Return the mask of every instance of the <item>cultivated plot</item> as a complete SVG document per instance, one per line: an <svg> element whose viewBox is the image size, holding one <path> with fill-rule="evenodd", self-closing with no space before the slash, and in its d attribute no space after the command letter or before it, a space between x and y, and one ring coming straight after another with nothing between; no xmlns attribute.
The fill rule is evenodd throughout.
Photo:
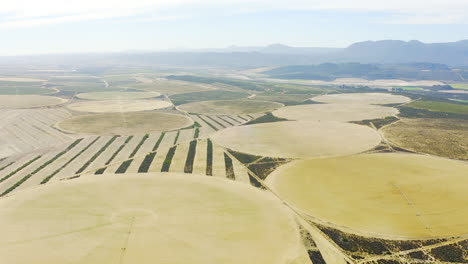
<svg viewBox="0 0 468 264"><path fill-rule="evenodd" d="M314 97L311 99L317 102L327 103L342 104L399 104L406 103L412 101L407 97L403 96L384 93L349 93L347 94L331 94Z"/></svg>
<svg viewBox="0 0 468 264"><path fill-rule="evenodd" d="M344 122L351 121L356 121L385 118L384 117L396 115L399 111L395 108L375 105L357 104L310 104L306 105L290 106L279 109L273 112L273 115L290 120L307 121L340 121Z"/></svg>
<svg viewBox="0 0 468 264"><path fill-rule="evenodd" d="M281 167L270 175L267 182L284 200L321 223L328 224L365 235L387 238L402 238L419 239L441 237L462 236L468 234L468 208L466 204L468 197L466 190L468 165L464 162L413 154L389 153L379 154L358 155L328 159L295 161Z"/></svg>
<svg viewBox="0 0 468 264"><path fill-rule="evenodd" d="M126 113L117 113L101 114L87 115L75 117L58 123L56 127L62 130L73 133L82 134L105 135L124 135L143 134L174 130L187 127L192 125L193 121L189 118L183 115L154 112L130 112Z"/></svg>
<svg viewBox="0 0 468 264"><path fill-rule="evenodd" d="M118 91L114 92L98 92L84 93L78 94L75 96L81 99L92 100L125 100L140 99L144 99L156 97L160 96L162 94L155 92L139 92L135 91L129 92Z"/></svg>
<svg viewBox="0 0 468 264"><path fill-rule="evenodd" d="M323 157L347 155L359 153L372 148L380 143L381 139L378 133L374 130L368 127L354 124L335 122L287 121L252 125L228 128L211 135L213 141L224 147L240 152L250 154L271 157L292 158Z"/></svg>
<svg viewBox="0 0 468 264"><path fill-rule="evenodd" d="M283 104L272 102L261 101L245 100L218 100L214 101L205 101L186 104L177 107L181 110L189 113L193 113L211 115L239 115L259 113L268 112L279 108L283 106Z"/></svg>
<svg viewBox="0 0 468 264"><path fill-rule="evenodd" d="M104 113L127 112L135 112L140 111L153 110L165 108L172 106L170 102L159 100L109 100L105 101L89 101L74 103L66 106L71 110L83 112L98 113Z"/></svg>
<svg viewBox="0 0 468 264"><path fill-rule="evenodd" d="M32 95L0 95L0 109L15 109L32 108L36 108L48 106L52 106L62 104L66 102L67 100L57 97L50 96Z"/></svg>
<svg viewBox="0 0 468 264"><path fill-rule="evenodd" d="M189 259L191 263L263 263L268 264L307 263L307 252L303 246L295 220L288 210L272 195L244 184L194 175L153 173L140 175L102 175L62 181L23 191L1 199L0 226L0 253L4 262L11 263L184 263ZM56 250L50 251L52 245Z"/></svg>
<svg viewBox="0 0 468 264"><path fill-rule="evenodd" d="M383 129L384 136L393 144L412 151L424 153L451 158L462 159L468 160L468 121L457 119L441 119L432 118L428 119L404 119L384 128Z"/></svg>

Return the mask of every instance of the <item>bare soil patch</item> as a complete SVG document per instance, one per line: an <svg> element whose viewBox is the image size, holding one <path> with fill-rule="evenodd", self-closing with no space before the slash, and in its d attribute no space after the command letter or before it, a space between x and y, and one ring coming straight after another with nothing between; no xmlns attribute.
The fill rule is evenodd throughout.
<svg viewBox="0 0 468 264"><path fill-rule="evenodd" d="M170 102L158 100L119 100L113 101L112 99L108 101L90 101L74 103L66 106L71 110L83 112L98 113L104 113L127 112L133 112L151 110L160 109L172 106Z"/></svg>
<svg viewBox="0 0 468 264"><path fill-rule="evenodd" d="M216 133L211 136L214 142L224 147L243 153L268 157L291 158L324 157L329 157L347 155L359 153L372 148L379 144L381 139L378 133L374 130L368 127L354 124L335 122L317 122L295 121L267 123L228 128Z"/></svg>
<svg viewBox="0 0 468 264"><path fill-rule="evenodd" d="M203 176L155 173L147 174L108 175L92 176L49 184L19 192L12 196L1 199L0 226L0 253L5 263L185 263L248 263L271 264L302 263L295 259L306 259L306 251L301 242L298 228L290 212L272 195L244 184Z"/></svg>
<svg viewBox="0 0 468 264"><path fill-rule="evenodd" d="M468 208L466 204L468 197L466 190L468 165L464 162L413 154L388 153L382 154L358 155L329 159L304 160L292 162L281 167L270 175L267 182L280 196L294 206L323 223L343 227L348 231L360 233L365 235L395 238L408 238L415 239L468 235Z"/></svg>
<svg viewBox="0 0 468 264"><path fill-rule="evenodd" d="M152 112L131 112L127 113L120 113L98 114L80 116L65 120L55 126L62 130L73 133L82 134L105 135L125 135L142 134L174 130L190 126L194 122L189 118L182 115L166 113Z"/></svg>

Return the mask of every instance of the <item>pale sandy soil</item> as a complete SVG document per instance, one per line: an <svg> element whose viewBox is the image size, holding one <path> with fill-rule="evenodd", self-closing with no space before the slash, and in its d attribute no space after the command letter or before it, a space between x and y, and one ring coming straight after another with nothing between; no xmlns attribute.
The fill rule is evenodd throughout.
<svg viewBox="0 0 468 264"><path fill-rule="evenodd" d="M193 121L189 118L183 115L154 112L132 112L128 113L117 113L101 114L87 115L75 117L58 123L56 127L65 131L80 134L113 135L125 135L142 134L166 131L174 130L187 127L193 124Z"/></svg>
<svg viewBox="0 0 468 264"><path fill-rule="evenodd" d="M0 109L16 109L31 108L35 108L47 106L51 106L65 103L67 100L57 97L50 96L32 95L0 95Z"/></svg>
<svg viewBox="0 0 468 264"><path fill-rule="evenodd" d="M34 78L18 77L0 77L0 81L18 82L45 82L46 80Z"/></svg>
<svg viewBox="0 0 468 264"><path fill-rule="evenodd" d="M339 226L348 231L375 236L414 239L468 235L468 208L466 204L468 193L466 193L468 164L464 162L413 154L404 154L388 153L379 154L358 155L328 159L296 161L282 166L270 175L267 182L281 197L297 208L321 222Z"/></svg>
<svg viewBox="0 0 468 264"><path fill-rule="evenodd" d="M468 90L439 90L438 92L446 93L461 94L468 94Z"/></svg>
<svg viewBox="0 0 468 264"><path fill-rule="evenodd" d="M283 106L283 104L272 102L263 101L235 100L218 100L216 101L205 101L185 104L178 107L178 109L191 113L203 114L212 115L240 115L247 114L268 112L279 108Z"/></svg>
<svg viewBox="0 0 468 264"><path fill-rule="evenodd" d="M89 93L84 93L78 94L75 96L81 99L94 100L123 100L140 99L144 99L156 97L160 96L160 93L154 92L93 92Z"/></svg>
<svg viewBox="0 0 468 264"><path fill-rule="evenodd" d="M0 233L0 253L4 263L102 263L188 263L241 263L275 264L306 263L306 253L301 241L295 220L288 210L272 195L244 184L195 175L151 173L153 174L106 175L87 177L54 183L22 191L0 200Z"/></svg>
<svg viewBox="0 0 468 264"><path fill-rule="evenodd" d="M273 112L273 115L290 120L307 121L357 121L383 118L389 116L395 116L399 111L395 108L374 105L358 104L310 104L308 105L289 106L287 107L281 108Z"/></svg>
<svg viewBox="0 0 468 264"><path fill-rule="evenodd" d="M412 100L409 98L404 96L382 93L351 93L347 94L335 94L323 95L311 98L311 100L318 102L326 103L343 104L398 104L410 102Z"/></svg>
<svg viewBox="0 0 468 264"><path fill-rule="evenodd" d="M354 124L335 122L317 122L295 121L289 121L287 122L280 122L260 124L228 128L211 135L212 140L221 146L237 151L250 154L272 157L293 158L324 157L348 155L362 152L372 148L380 143L381 138L377 132L368 127Z"/></svg>
<svg viewBox="0 0 468 264"><path fill-rule="evenodd" d="M171 102L156 100L120 100L114 101L113 99L108 101L90 101L74 103L66 106L71 110L83 112L98 113L104 113L127 112L133 112L166 108L172 106Z"/></svg>

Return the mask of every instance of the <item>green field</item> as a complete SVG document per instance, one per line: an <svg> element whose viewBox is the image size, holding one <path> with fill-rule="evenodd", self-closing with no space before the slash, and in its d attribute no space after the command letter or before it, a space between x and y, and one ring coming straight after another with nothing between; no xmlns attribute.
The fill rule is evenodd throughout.
<svg viewBox="0 0 468 264"><path fill-rule="evenodd" d="M449 85L456 89L461 89L468 90L468 84L453 84Z"/></svg>
<svg viewBox="0 0 468 264"><path fill-rule="evenodd" d="M432 101L423 100L421 101L415 101L405 105L414 108L429 110L429 111L442 112L460 114L468 114L468 105L465 105L457 103L450 103L446 102Z"/></svg>
<svg viewBox="0 0 468 264"><path fill-rule="evenodd" d="M453 99L450 99L456 102L463 103L464 103L468 104L468 100Z"/></svg>

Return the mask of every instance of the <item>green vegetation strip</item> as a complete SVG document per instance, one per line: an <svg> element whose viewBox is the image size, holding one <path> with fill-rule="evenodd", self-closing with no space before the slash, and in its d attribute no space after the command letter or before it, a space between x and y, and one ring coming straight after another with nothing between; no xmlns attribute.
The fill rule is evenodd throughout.
<svg viewBox="0 0 468 264"><path fill-rule="evenodd" d="M131 164L133 161L133 159L129 159L131 160L127 160L122 163L118 168L115 173L118 174L122 174L126 172L128 168Z"/></svg>
<svg viewBox="0 0 468 264"><path fill-rule="evenodd" d="M41 181L41 184L45 184L63 169L77 158L88 149L98 140L100 139L100 136L95 139L89 144L79 152L67 162L61 167L55 171L50 175L45 178Z"/></svg>
<svg viewBox="0 0 468 264"><path fill-rule="evenodd" d="M165 135L165 132L162 132L159 138L155 144L152 150L152 151L156 151L159 147L159 146L161 143Z"/></svg>
<svg viewBox="0 0 468 264"><path fill-rule="evenodd" d="M217 128L210 123L205 120L201 115L196 115L209 126L216 131L219 129Z"/></svg>
<svg viewBox="0 0 468 264"><path fill-rule="evenodd" d="M193 165L196 153L197 140L194 140L190 142L189 151L188 151L185 165L184 170L185 173L192 173L193 169Z"/></svg>
<svg viewBox="0 0 468 264"><path fill-rule="evenodd" d="M105 164L105 165L109 165L118 154L125 146L127 144L132 140L133 136L129 136L125 141L113 154Z"/></svg>
<svg viewBox="0 0 468 264"><path fill-rule="evenodd" d="M144 159L140 166L139 165L138 172L140 173L144 173L148 172L149 169L153 161L156 154L156 152L152 152L148 154L147 154Z"/></svg>
<svg viewBox="0 0 468 264"><path fill-rule="evenodd" d="M262 189L266 189L257 178L249 173L248 172L250 182L252 186Z"/></svg>
<svg viewBox="0 0 468 264"><path fill-rule="evenodd" d="M105 151L116 139L116 138L120 136L113 136L98 152L93 155L90 160L89 160L78 170L77 170L75 174L78 174L82 172L95 160L99 157L101 153Z"/></svg>
<svg viewBox="0 0 468 264"><path fill-rule="evenodd" d="M235 180L235 176L234 171L232 159L225 153L224 154L225 164L226 176L228 179Z"/></svg>
<svg viewBox="0 0 468 264"><path fill-rule="evenodd" d="M206 175L212 176L212 172L213 158L213 145L211 140L209 138L207 141L207 162L206 171Z"/></svg>
<svg viewBox="0 0 468 264"><path fill-rule="evenodd" d="M106 168L101 168L96 171L95 174L96 175L100 175L104 173L107 168L105 167Z"/></svg>
<svg viewBox="0 0 468 264"><path fill-rule="evenodd" d="M11 165L15 163L15 161L12 162L0 168L0 172L1 171L5 169Z"/></svg>
<svg viewBox="0 0 468 264"><path fill-rule="evenodd" d="M199 135L200 131L198 127L197 127L194 132L194 137L195 139L199 138Z"/></svg>
<svg viewBox="0 0 468 264"><path fill-rule="evenodd" d="M171 147L167 153L167 154L163 163L161 170L161 172L168 172L170 168L171 163L176 150L176 147L178 146L174 146L172 147Z"/></svg>
<svg viewBox="0 0 468 264"><path fill-rule="evenodd" d="M148 133L147 135L146 133L141 140L132 152L129 157L129 158L133 158L144 143L149 137Z"/></svg>
<svg viewBox="0 0 468 264"><path fill-rule="evenodd" d="M56 155L51 159L47 161L39 167L37 168L32 172L27 175L3 192L0 196L3 196L9 193L18 187L34 175L46 167L53 162L72 149L80 142L84 139L81 139L83 138L76 140L64 150L59 153Z"/></svg>
<svg viewBox="0 0 468 264"><path fill-rule="evenodd" d="M406 106L415 108L428 110L431 111L442 112L458 114L463 114L467 115L468 113L468 105L467 105L460 103L452 103L436 101L430 101L423 100L419 101L414 101L406 105Z"/></svg>
<svg viewBox="0 0 468 264"><path fill-rule="evenodd" d="M208 118L219 125L224 128L225 128L227 127L223 124L214 119L210 116L205 116Z"/></svg>
<svg viewBox="0 0 468 264"><path fill-rule="evenodd" d="M38 156L37 156L31 160L24 164L20 167L13 171L7 175L0 179L0 183L8 179L14 175L18 172L20 171L34 162L40 158L41 158L41 155L40 155Z"/></svg>
<svg viewBox="0 0 468 264"><path fill-rule="evenodd" d="M177 142L179 138L180 134L180 130L178 130L173 143L174 145L178 143Z"/></svg>

